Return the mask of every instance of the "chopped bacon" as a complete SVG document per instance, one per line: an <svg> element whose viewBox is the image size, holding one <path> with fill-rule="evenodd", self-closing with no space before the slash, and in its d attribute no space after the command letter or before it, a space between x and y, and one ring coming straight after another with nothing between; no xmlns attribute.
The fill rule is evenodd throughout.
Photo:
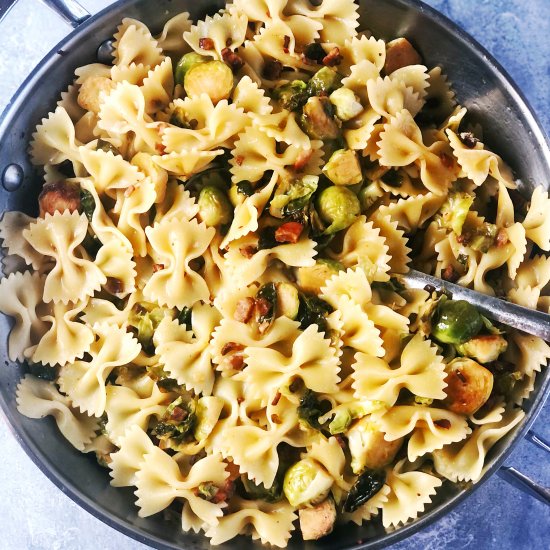
<svg viewBox="0 0 550 550"><path fill-rule="evenodd" d="M290 36L286 35L284 36L283 45L283 50L285 54L289 54L290 39L291 41Z"/></svg>
<svg viewBox="0 0 550 550"><path fill-rule="evenodd" d="M279 391L278 391L273 399L271 403L272 406L276 406L279 402L282 395Z"/></svg>
<svg viewBox="0 0 550 550"><path fill-rule="evenodd" d="M275 233L275 240L279 243L290 243L294 244L298 241L303 231L304 227L301 223L297 222L286 222L277 229Z"/></svg>
<svg viewBox="0 0 550 550"><path fill-rule="evenodd" d="M251 245L246 245L248 246L240 247L239 250L242 256L248 259L252 258L257 251L257 248Z"/></svg>
<svg viewBox="0 0 550 550"><path fill-rule="evenodd" d="M206 37L204 37L199 39L199 47L204 50L211 50L215 48L215 43L213 39Z"/></svg>
<svg viewBox="0 0 550 550"><path fill-rule="evenodd" d="M396 70L406 66L422 64L422 58L420 55L412 45L406 38L399 38L392 41L387 44L385 65L384 67L386 75L389 75Z"/></svg>
<svg viewBox="0 0 550 550"><path fill-rule="evenodd" d="M236 351L241 351L245 348L244 347L243 345L235 342L228 342L222 347L221 351L221 355L226 355L231 352Z"/></svg>
<svg viewBox="0 0 550 550"><path fill-rule="evenodd" d="M156 143L155 146L155 150L161 155L163 155L165 152L165 146L161 143Z"/></svg>
<svg viewBox="0 0 550 550"><path fill-rule="evenodd" d="M229 475L224 482L223 486L220 488L214 497L213 502L217 503L224 502L228 500L232 497L235 492L236 486L236 481L240 475L239 466L231 462L229 462L225 468L229 473Z"/></svg>
<svg viewBox="0 0 550 550"><path fill-rule="evenodd" d="M263 72L263 77L268 80L278 80L283 70L283 64L279 61L273 60L267 62L264 67Z"/></svg>
<svg viewBox="0 0 550 550"><path fill-rule="evenodd" d="M243 163L245 159L244 156L240 155L239 155L235 157L235 163L239 166L241 166Z"/></svg>
<svg viewBox="0 0 550 550"><path fill-rule="evenodd" d="M106 288L111 294L119 294L123 292L124 290L124 286L123 282L119 279L112 277L107 277Z"/></svg>
<svg viewBox="0 0 550 550"><path fill-rule="evenodd" d="M246 400L242 397L237 397L237 403L239 404L241 404Z"/></svg>
<svg viewBox="0 0 550 550"><path fill-rule="evenodd" d="M447 419L439 419L441 420L436 420L435 419L434 424L443 429L447 429L446 430L451 428L451 422Z"/></svg>
<svg viewBox="0 0 550 550"><path fill-rule="evenodd" d="M228 358L228 363L231 368L231 369L239 371L243 369L244 365L244 358L243 356L239 354L235 354Z"/></svg>
<svg viewBox="0 0 550 550"><path fill-rule="evenodd" d="M313 149L308 149L299 153L299 154L293 166L295 171L300 172L304 170L311 158L313 154Z"/></svg>
<svg viewBox="0 0 550 550"><path fill-rule="evenodd" d="M155 273L164 269L165 269L165 266L162 264L154 264L152 270L153 268L153 273Z"/></svg>
<svg viewBox="0 0 550 550"><path fill-rule="evenodd" d="M39 196L40 216L44 217L46 213L53 215L57 211L62 212L66 210L70 212L78 211L80 207L80 191L79 187L70 184L63 181L45 184Z"/></svg>
<svg viewBox="0 0 550 550"><path fill-rule="evenodd" d="M272 415L271 413L271 421L275 424L281 424L282 422L281 418L277 414L273 413Z"/></svg>
<svg viewBox="0 0 550 550"><path fill-rule="evenodd" d="M343 57L340 53L340 49L337 47L333 47L330 51L322 60L323 65L330 67L333 67L341 64Z"/></svg>
<svg viewBox="0 0 550 550"><path fill-rule="evenodd" d="M270 303L266 299L262 298L259 298L255 300L255 308L256 316L259 317L263 317L268 314L272 307Z"/></svg>
<svg viewBox="0 0 550 550"><path fill-rule="evenodd" d="M460 274L455 270L454 266L450 265L449 264L444 270L442 274L442 278L447 281L454 283L460 278Z"/></svg>
<svg viewBox="0 0 550 550"><path fill-rule="evenodd" d="M233 72L237 72L239 70L243 67L244 63L243 59L233 51L226 47L221 52L224 62L229 65Z"/></svg>
<svg viewBox="0 0 550 550"><path fill-rule="evenodd" d="M248 297L241 299L237 302L236 307L234 314L234 319L240 322L247 323L251 318L254 310L255 304L255 300L251 297Z"/></svg>
<svg viewBox="0 0 550 550"><path fill-rule="evenodd" d="M495 240L495 243L498 248L505 246L509 243L509 239L507 231L505 229L501 229L498 233Z"/></svg>
<svg viewBox="0 0 550 550"><path fill-rule="evenodd" d="M189 413L184 409L180 407L175 407L169 419L177 422L181 422L186 419Z"/></svg>

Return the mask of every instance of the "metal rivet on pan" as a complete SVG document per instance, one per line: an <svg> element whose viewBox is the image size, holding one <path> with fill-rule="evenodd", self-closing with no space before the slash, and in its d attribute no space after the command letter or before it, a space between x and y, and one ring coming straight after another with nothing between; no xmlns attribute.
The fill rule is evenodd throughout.
<svg viewBox="0 0 550 550"><path fill-rule="evenodd" d="M21 166L17 164L9 164L4 170L2 174L2 184L5 189L10 192L17 190L23 182L24 178L24 172Z"/></svg>
<svg viewBox="0 0 550 550"><path fill-rule="evenodd" d="M114 55L114 48L112 39L108 39L101 43L97 51L96 57L99 62L108 65L112 64L113 59Z"/></svg>

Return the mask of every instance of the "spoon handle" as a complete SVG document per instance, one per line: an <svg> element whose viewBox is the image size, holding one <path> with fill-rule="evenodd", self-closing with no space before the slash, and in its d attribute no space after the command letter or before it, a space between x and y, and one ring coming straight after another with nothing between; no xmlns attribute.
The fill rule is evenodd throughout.
<svg viewBox="0 0 550 550"><path fill-rule="evenodd" d="M550 341L550 315L542 312L514 304L443 280L411 269L407 274L402 276L402 280L410 288L423 288L430 285L437 290L445 290L451 293L454 299L466 300L473 305L485 316L503 324L541 338L546 341Z"/></svg>

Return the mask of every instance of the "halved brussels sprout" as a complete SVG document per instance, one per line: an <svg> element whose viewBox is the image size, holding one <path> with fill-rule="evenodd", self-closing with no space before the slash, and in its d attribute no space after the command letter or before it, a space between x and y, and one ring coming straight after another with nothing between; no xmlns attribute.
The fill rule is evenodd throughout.
<svg viewBox="0 0 550 550"><path fill-rule="evenodd" d="M189 69L185 75L184 80L184 88L188 96L192 98L197 97L204 93L208 95L214 104L230 97L234 83L234 78L231 69L224 63L220 61L208 61L208 62L196 64Z"/></svg>
<svg viewBox="0 0 550 550"><path fill-rule="evenodd" d="M221 188L211 185L207 185L200 192L198 201L199 213L200 219L208 226L214 227L227 224L232 220L233 214L233 209L226 195Z"/></svg>
<svg viewBox="0 0 550 550"><path fill-rule="evenodd" d="M336 185L354 185L362 182L363 178L360 164L355 151L343 149L341 149L334 152L327 163L323 168L323 173Z"/></svg>
<svg viewBox="0 0 550 550"><path fill-rule="evenodd" d="M356 194L346 187L338 186L330 186L323 190L317 198L317 210L321 218L328 226L324 232L327 235L333 234L346 228L352 224L360 213L361 207Z"/></svg>
<svg viewBox="0 0 550 550"><path fill-rule="evenodd" d="M488 335L479 335L463 343L456 346L457 351L462 355L472 358L483 364L489 363L498 359L498 357L507 349L508 344L503 336L494 334Z"/></svg>
<svg viewBox="0 0 550 550"><path fill-rule="evenodd" d="M276 87L273 91L273 98L279 101L282 107L290 111L296 111L303 107L303 106L307 101L309 96L307 91L307 87L306 83L300 80L296 80L289 83Z"/></svg>
<svg viewBox="0 0 550 550"><path fill-rule="evenodd" d="M182 56L176 65L174 74L175 78L175 83L183 85L185 76L189 70L198 64L208 62L209 58L203 56L194 52L190 52Z"/></svg>
<svg viewBox="0 0 550 550"><path fill-rule="evenodd" d="M152 340L156 329L166 314L166 310L153 303L147 302L138 302L133 307L129 315L128 324L137 330L137 338L145 351L149 353L153 350Z"/></svg>
<svg viewBox="0 0 550 550"><path fill-rule="evenodd" d="M320 97L314 96L309 99L303 108L303 113L300 119L300 123L302 128L311 138L321 140L334 140L339 138L341 133L340 126L334 115L334 109L328 97Z"/></svg>
<svg viewBox="0 0 550 550"><path fill-rule="evenodd" d="M483 322L482 317L474 306L464 300L441 300L432 317L432 334L439 342L447 344L462 344L477 335L483 326Z"/></svg>
<svg viewBox="0 0 550 550"><path fill-rule="evenodd" d="M333 484L333 479L318 462L310 458L306 458L292 465L286 472L283 485L283 490L286 498L292 506L302 506L310 504L316 504L324 500L328 494Z"/></svg>
<svg viewBox="0 0 550 550"><path fill-rule="evenodd" d="M194 437L199 443L208 437L214 428L224 407L224 401L222 398L214 396L204 396L197 401L195 415L196 413L196 423L194 429Z"/></svg>
<svg viewBox="0 0 550 550"><path fill-rule="evenodd" d="M313 76L307 84L307 91L310 96L323 94L324 95L329 95L337 89L341 87L342 80L342 76L334 70L328 67L323 67L316 73Z"/></svg>
<svg viewBox="0 0 550 550"><path fill-rule="evenodd" d="M271 201L269 211L273 217L281 218L289 216L298 212L307 207L313 194L318 188L319 176L308 175L287 185L286 189L282 186L282 191L275 195Z"/></svg>
<svg viewBox="0 0 550 550"><path fill-rule="evenodd" d="M442 226L450 229L457 235L461 235L463 226L469 211L474 201L474 196L463 192L451 193L448 197L446 201L442 206L439 213L439 220Z"/></svg>
<svg viewBox="0 0 550 550"><path fill-rule="evenodd" d="M281 316L285 316L294 320L298 315L300 303L299 294L298 290L294 284L281 282L277 284L277 306L278 312Z"/></svg>
<svg viewBox="0 0 550 550"><path fill-rule="evenodd" d="M335 91L330 96L330 100L336 110L336 114L340 120L345 121L351 120L364 111L364 108L353 91L348 88L342 87Z"/></svg>

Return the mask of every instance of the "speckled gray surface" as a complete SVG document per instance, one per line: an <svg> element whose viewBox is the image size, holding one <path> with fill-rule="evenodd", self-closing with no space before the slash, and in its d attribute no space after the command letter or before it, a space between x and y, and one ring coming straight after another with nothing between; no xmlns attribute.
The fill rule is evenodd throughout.
<svg viewBox="0 0 550 550"><path fill-rule="evenodd" d="M20 448L4 422L0 419L0 436L2 443L2 458L0 470L0 549L20 550L109 550L142 549L146 547L107 527L77 506L47 480ZM550 133L550 0L428 0L429 4L443 12L469 32L491 51L518 83L535 109L546 131ZM395 550L423 549L432 550L475 548L529 550L542 550L549 547L550 531L550 515L546 506L512 488L496 476L454 511L427 529L391 548ZM37 0L20 0L0 28L0 112L25 76L48 50L64 36L68 29ZM550 457L525 440L516 449L508 462L550 487ZM546 405L533 428L544 437L550 440L550 407ZM112 2L107 0L81 0L84 6L94 13Z"/></svg>

